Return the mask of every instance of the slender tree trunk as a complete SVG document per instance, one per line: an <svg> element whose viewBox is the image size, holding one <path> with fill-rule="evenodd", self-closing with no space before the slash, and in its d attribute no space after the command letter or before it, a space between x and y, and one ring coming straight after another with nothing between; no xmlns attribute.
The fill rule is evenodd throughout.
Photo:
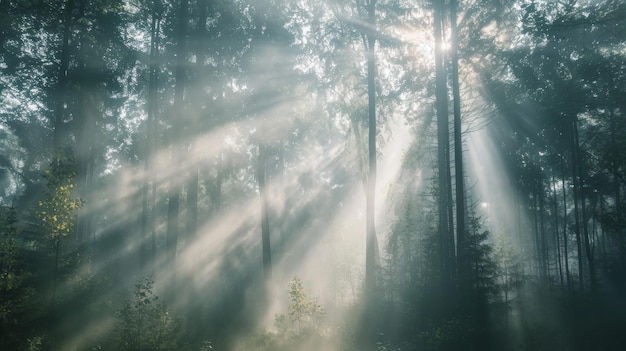
<svg viewBox="0 0 626 351"><path fill-rule="evenodd" d="M187 180L187 224L186 228L187 232L187 236L191 242L195 239L197 230L198 210L199 168L199 163L196 157L197 146L195 140L196 135L192 123L188 123L188 134L191 138L190 153L191 157L190 168ZM207 5L207 0L197 0L198 22L196 44L196 68L198 77L202 77L201 73L204 68L205 52L205 44L203 40L206 36ZM202 93L197 92L195 96L197 100L197 106L201 106Z"/></svg>
<svg viewBox="0 0 626 351"><path fill-rule="evenodd" d="M574 210L575 228L575 235L577 250L577 255L579 279L579 288L581 292L584 290L584 283L583 256L580 230L579 207L579 202L580 198L579 193L579 180L577 176L577 162L578 164L576 149L576 142L574 132L576 122L575 118L572 119L571 132L571 144L572 148L571 155L572 162L571 167L572 167L573 193Z"/></svg>
<svg viewBox="0 0 626 351"><path fill-rule="evenodd" d="M543 185L543 178L540 179L539 188L537 189L537 193L539 200L539 209L540 231L540 251L541 267L542 271L541 273L543 277L546 281L549 276L549 259L548 261L549 251L547 245L546 233L545 218L545 199Z"/></svg>
<svg viewBox="0 0 626 351"><path fill-rule="evenodd" d="M451 268L449 239L450 231L448 219L448 191L449 193L447 178L449 171L449 164L447 163L449 151L448 110L448 102L446 78L443 50L443 23L444 1L440 0L434 1L434 27L435 49L436 97L438 149L438 229L440 238L439 242L440 246L440 260L442 279L442 284L441 289L448 292L451 285Z"/></svg>
<svg viewBox="0 0 626 351"><path fill-rule="evenodd" d="M222 168L226 166L221 162L223 161L218 161L215 182L214 186L211 190L211 209L213 213L217 213L221 209L221 205L222 185L224 176Z"/></svg>
<svg viewBox="0 0 626 351"><path fill-rule="evenodd" d="M148 259L149 248L148 244L149 244L148 238L149 198L148 189L149 191L148 170L147 161L144 160L144 176L143 183L141 189L141 199L142 209L140 217L140 249L139 256L140 266L140 270L143 271L147 265Z"/></svg>
<svg viewBox="0 0 626 351"><path fill-rule="evenodd" d="M564 281L562 263L561 253L561 249L559 237L559 225L558 206L558 202L555 177L553 170L552 175L552 190L554 209L554 220L555 232L554 239L555 237L556 259L556 266L561 289L564 290Z"/></svg>
<svg viewBox="0 0 626 351"><path fill-rule="evenodd" d="M617 228L614 234L616 236L619 256L620 267L622 271L626 270L626 248L624 245L623 229ZM614 170L613 175L614 180L615 184L614 183L615 190L614 188L615 196L614 194L615 202L615 211L618 216L621 216L623 206L621 198L621 185L619 179L619 175L617 170Z"/></svg>
<svg viewBox="0 0 626 351"><path fill-rule="evenodd" d="M53 244L54 255L55 255L54 263L53 278L52 287L51 304L53 311L55 310L56 298L57 287L59 272L60 245L60 241L59 238L55 238Z"/></svg>
<svg viewBox="0 0 626 351"><path fill-rule="evenodd" d="M535 186L532 191L532 198L533 220L533 224L535 252L536 257L535 262L535 270L543 280L543 273L541 262L541 246L539 225L538 210L538 191Z"/></svg>
<svg viewBox="0 0 626 351"><path fill-rule="evenodd" d="M175 77L174 108L177 117L184 116L185 69L186 59L186 44L187 22L188 0L180 0L178 15L177 40ZM179 213L180 191L180 183L175 179L170 179L168 191L168 218L166 240L167 261L168 269L172 269L172 283L176 284L176 273L177 247L179 232ZM178 156L178 153L183 151L180 146L181 138L181 120L176 120L173 115L171 119L172 127L172 140L170 160L174 163ZM166 296L166 303L171 303L173 300L172 290Z"/></svg>
<svg viewBox="0 0 626 351"><path fill-rule="evenodd" d="M377 171L376 138L377 131L376 108L376 95L375 84L376 64L375 53L376 35L375 30L376 26L375 13L376 0L367 0L367 7L369 31L366 35L367 49L367 78L368 100L368 158L369 164L368 171L366 195L366 255L365 280L366 298L368 299L374 296L376 289L376 285L378 262L378 245L375 224L375 195Z"/></svg>
<svg viewBox="0 0 626 351"><path fill-rule="evenodd" d="M457 276L456 275L456 260L455 249L456 251L455 232L454 230L455 226L454 207L452 177L452 171L451 166L452 164L450 152L450 145L448 145L448 151L446 154L446 163L448 166L446 169L447 196L447 202L448 226L449 230L448 235L448 255L447 260L449 265L450 283L455 286Z"/></svg>
<svg viewBox="0 0 626 351"><path fill-rule="evenodd" d="M591 230L591 234L593 238L593 243L591 248L595 260L595 252L598 245L601 245L602 237L602 229L598 227L599 211L598 207L600 206L599 203L601 200L601 195L596 191L593 196L592 204L591 209L592 207L591 222L592 220ZM599 253L598 256L599 261L602 259L602 253ZM599 267L601 262L597 262ZM599 249L602 250L602 248Z"/></svg>
<svg viewBox="0 0 626 351"><path fill-rule="evenodd" d="M580 188L580 194L583 235L585 254L587 260L590 279L590 287L592 295L595 296L596 290L596 286L595 263L590 241L588 222L588 218L586 206L587 197L586 194L586 188L584 183L583 170L583 163L581 157L581 149L577 123L577 119L575 116L573 124L573 133L575 141L575 146L577 170L578 184Z"/></svg>
<svg viewBox="0 0 626 351"><path fill-rule="evenodd" d="M155 18L154 29L152 32L151 45L150 76L149 96L150 106L149 122L148 127L150 133L149 138L151 155L156 145L155 143L158 138L158 97L159 78L160 70L159 62L160 42L161 24L163 9L161 0L153 0L153 14ZM149 221L149 227L151 234L151 254L150 256L152 272L156 272L157 242L157 237L156 222L158 215L158 195L157 190L159 181L155 178L152 179L151 202L151 215ZM149 168L150 174L154 174L155 170L154 161L151 156Z"/></svg>
<svg viewBox="0 0 626 351"><path fill-rule="evenodd" d="M87 63L90 59L88 55L87 29L82 23L81 19L85 18L86 5L84 1L78 1L75 11L76 15L77 48L75 58L75 70L77 73L73 83L75 83L75 92L77 107L77 113L73 114L72 119L71 128L76 140L76 146L74 152L76 158L77 178L77 189L83 199L89 202L88 195L90 189L90 185L88 181L88 175L91 161L94 157L93 152L93 146L96 135L95 116L96 112L92 102L93 87L90 83L89 74L87 70ZM75 221L74 232L77 242L83 244L87 238L88 223L90 214L84 209L79 212Z"/></svg>
<svg viewBox="0 0 626 351"><path fill-rule="evenodd" d="M613 179L614 203L615 213L621 217L623 210L621 191L622 184L620 180L620 174L619 165L615 162L613 162L611 172ZM620 267L622 271L626 271L626 248L624 244L624 229L620 228L616 228L613 234L617 240ZM614 112L615 108L611 108L609 111L610 123L611 127L609 136L611 145L616 145L617 142L615 132L618 128L615 114Z"/></svg>
<svg viewBox="0 0 626 351"><path fill-rule="evenodd" d="M457 16L458 0L450 0L450 9L451 67L453 102L454 126L454 146L456 198L456 222L457 264L457 269L459 277L459 282L461 291L466 291L469 287L467 280L469 276L467 259L466 226L466 215L465 192L464 175L461 107L459 75L458 60L458 39Z"/></svg>
<svg viewBox="0 0 626 351"><path fill-rule="evenodd" d="M198 207L199 174L198 165L192 165L188 175L188 179L186 187L186 191L187 195L186 200L187 213L186 234L188 238L188 242L191 243L195 238L197 229Z"/></svg>
<svg viewBox="0 0 626 351"><path fill-rule="evenodd" d="M567 290L571 292L571 280L569 266L568 236L567 215L567 204L566 185L565 169L563 160L561 159L562 186L563 204L563 221L564 219L563 228L563 252L565 267L565 271Z"/></svg>
<svg viewBox="0 0 626 351"><path fill-rule="evenodd" d="M150 32L149 74L147 104L147 117L146 140L144 144L144 177L142 187L142 212L140 221L141 231L141 241L142 245L140 257L140 264L142 271L146 268L149 261L153 262L155 257L156 243L154 223L154 209L156 205L156 180L150 177L154 173L153 164L153 149L155 145L157 101L158 73L159 68L158 59L161 14L162 8L159 0L152 0ZM150 191L150 181L153 185L151 193Z"/></svg>
<svg viewBox="0 0 626 351"><path fill-rule="evenodd" d="M601 253L603 265L603 270L606 274L609 268L608 263L607 238L607 233L605 230L605 226L601 225L600 227L601 233ZM599 204L600 210L599 208L600 213L599 214L600 218L605 217L606 213L604 195L600 194Z"/></svg>
<svg viewBox="0 0 626 351"><path fill-rule="evenodd" d="M259 146L257 177L259 188L261 207L262 256L264 280L266 283L270 282L272 275L272 265L270 239L269 214L268 215L269 208L267 192L267 147L261 142Z"/></svg>
<svg viewBox="0 0 626 351"><path fill-rule="evenodd" d="M521 201L522 197L519 190L514 192L514 204L516 205L515 218L516 225L515 226L516 235L517 243L520 248L520 252L525 255L527 251L527 245L523 245L524 241L522 231L522 218L521 209L522 203ZM527 262L527 260L523 260L523 262Z"/></svg>

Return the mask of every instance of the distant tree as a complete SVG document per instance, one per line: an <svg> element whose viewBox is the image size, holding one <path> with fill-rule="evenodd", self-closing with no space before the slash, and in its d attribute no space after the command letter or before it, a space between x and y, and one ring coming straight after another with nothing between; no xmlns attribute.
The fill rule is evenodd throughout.
<svg viewBox="0 0 626 351"><path fill-rule="evenodd" d="M506 328L509 328L510 316L514 301L519 297L521 288L525 281L521 263L518 256L507 240L500 238L500 243L495 246L494 258L497 264L496 286L498 291L493 302L494 307L500 307L500 311L505 315L505 319L507 323Z"/></svg>
<svg viewBox="0 0 626 351"><path fill-rule="evenodd" d="M468 301L469 308L480 313L486 312L482 308L494 301L499 292L497 282L498 264L495 253L495 249L490 231L484 228L481 223L482 219L473 208L470 208L467 247L468 260L470 267L469 271L471 275L472 291L471 297Z"/></svg>
<svg viewBox="0 0 626 351"><path fill-rule="evenodd" d="M0 207L0 341L0 345L4 348L16 348L16 344L21 343L20 336L20 328L23 327L20 315L29 296L23 288L24 273L19 268L19 256L20 246L18 241L17 212L16 208L12 206L8 207Z"/></svg>
<svg viewBox="0 0 626 351"><path fill-rule="evenodd" d="M187 83L187 46L188 18L189 4L188 0L180 0L177 4L176 28L175 32L176 44L176 59L174 69L175 84L173 104L170 117L171 126L170 131L170 161L173 165L179 154L183 152L182 141L183 122L182 118L185 114L185 91ZM168 191L167 229L166 238L166 255L167 269L170 270L174 279L171 284L176 284L176 279L177 255L180 226L179 219L181 188L181 180L172 175L169 180ZM164 299L168 304L173 302L174 292L169 287Z"/></svg>
<svg viewBox="0 0 626 351"><path fill-rule="evenodd" d="M146 101L146 112L147 116L145 140L143 144L143 165L144 177L141 191L142 201L142 208L140 220L140 238L141 242L140 265L143 270L149 262L154 264L156 256L156 231L155 226L157 190L157 180L153 174L155 170L155 150L157 138L159 77L160 67L159 60L161 47L160 42L163 11L163 3L159 0L153 0L150 5L150 23L149 27L150 45L148 68L148 83Z"/></svg>
<svg viewBox="0 0 626 351"><path fill-rule="evenodd" d="M47 188L44 192L44 199L39 202L35 215L40 221L42 231L51 242L54 255L51 298L52 305L55 303L57 288L57 284L59 277L59 264L61 249L61 242L73 232L76 219L76 212L85 205L83 200L74 196L76 184L75 182L76 172L74 171L75 163L73 157L69 156L56 156L51 163L50 167L44 171L43 177L47 182Z"/></svg>
<svg viewBox="0 0 626 351"><path fill-rule="evenodd" d="M116 313L115 347L120 350L146 351L151 350L178 350L178 323L166 310L164 305L158 303L158 296L154 294L153 289L154 281L150 278L143 278L135 283L135 287L132 298L124 302L122 306Z"/></svg>
<svg viewBox="0 0 626 351"><path fill-rule="evenodd" d="M327 336L324 332L324 322L326 314L325 310L316 299L310 297L306 294L303 282L299 277L295 276L288 285L288 294L290 303L286 314L278 314L275 319L276 332L264 332L258 333L240 342L236 350L246 351L251 350L265 351L276 350L290 350L297 349L310 342L314 345L324 345L322 341Z"/></svg>

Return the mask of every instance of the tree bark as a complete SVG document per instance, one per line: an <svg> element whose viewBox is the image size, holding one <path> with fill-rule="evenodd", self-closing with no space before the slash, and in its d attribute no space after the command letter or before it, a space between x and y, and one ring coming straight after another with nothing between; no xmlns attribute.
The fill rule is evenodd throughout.
<svg viewBox="0 0 626 351"><path fill-rule="evenodd" d="M466 279L469 277L467 257L466 228L466 211L463 156L462 124L461 115L461 105L459 75L458 62L458 39L457 16L458 0L450 0L450 8L451 70L453 101L454 129L454 147L456 199L456 225L457 267L460 291L466 291L469 287L469 283Z"/></svg>
<svg viewBox="0 0 626 351"><path fill-rule="evenodd" d="M448 220L448 190L447 175L449 172L448 156L449 152L448 101L443 49L443 23L444 1L440 0L434 1L434 27L435 49L436 100L437 120L438 151L438 229L440 238L439 242L440 246L440 260L442 280L442 290L446 292L451 285L451 271L449 237L450 231Z"/></svg>

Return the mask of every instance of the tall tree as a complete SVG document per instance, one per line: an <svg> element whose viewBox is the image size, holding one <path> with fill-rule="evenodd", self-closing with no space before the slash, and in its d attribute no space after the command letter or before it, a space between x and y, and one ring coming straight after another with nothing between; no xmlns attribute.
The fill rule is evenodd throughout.
<svg viewBox="0 0 626 351"><path fill-rule="evenodd" d="M436 0L433 3L434 17L435 61L435 90L437 121L438 169L437 195L438 197L438 229L440 237L439 248L441 256L440 260L442 279L442 289L447 290L452 287L453 272L454 268L453 263L453 248L450 244L451 230L449 223L448 213L451 205L448 201L450 194L450 190L448 186L449 164L449 120L447 84L445 64L444 45L443 41L444 33L445 4L443 0Z"/></svg>
<svg viewBox="0 0 626 351"><path fill-rule="evenodd" d="M458 39L457 13L458 5L458 0L450 0L450 55L451 81L453 98L454 132L454 150L456 219L456 241L457 263L459 286L462 291L466 291L469 285L467 281L470 277L467 270L468 266L466 249L467 245L466 240L466 210L463 153L463 144L461 110L461 104L459 74Z"/></svg>
<svg viewBox="0 0 626 351"><path fill-rule="evenodd" d="M176 62L174 70L175 82L174 100L172 110L174 112L171 117L171 132L170 159L172 166L183 151L181 144L182 132L181 117L185 115L185 108L184 104L186 80L186 64L187 44L188 0L179 0L177 11L176 42ZM176 281L177 255L177 249L179 233L179 207L181 188L181 182L176 176L172 175L169 180L168 195L168 211L166 241L167 261L167 269L171 271L171 275L174 283ZM173 291L169 291L165 296L167 303L171 303L173 298Z"/></svg>
<svg viewBox="0 0 626 351"><path fill-rule="evenodd" d="M376 142L377 130L376 107L376 55L375 48L377 39L376 18L376 4L377 0L365 0L363 5L365 6L367 17L367 30L363 34L367 60L367 83L368 105L368 167L366 197L366 257L365 280L366 298L372 298L376 290L377 269L379 264L378 253L378 244L375 225L375 200L377 168L377 155Z"/></svg>
<svg viewBox="0 0 626 351"><path fill-rule="evenodd" d="M147 118L143 157L143 165L144 177L142 187L142 211L140 221L141 239L140 265L142 269L146 269L147 262L154 262L156 253L156 235L155 231L156 201L157 196L156 191L156 179L153 175L155 171L154 166L154 149L156 146L155 140L157 136L157 100L160 68L159 61L161 26L163 7L161 0L152 0L150 10L150 46L148 68L148 83L146 108ZM150 191L150 184L152 181L152 191Z"/></svg>

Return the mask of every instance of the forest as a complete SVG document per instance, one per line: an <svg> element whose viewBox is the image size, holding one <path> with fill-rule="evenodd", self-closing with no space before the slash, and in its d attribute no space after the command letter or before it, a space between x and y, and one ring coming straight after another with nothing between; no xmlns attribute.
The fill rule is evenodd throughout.
<svg viewBox="0 0 626 351"><path fill-rule="evenodd" d="M224 350L228 351L453 350L623 350L626 343L626 2L619 0L0 0L0 350Z"/></svg>

